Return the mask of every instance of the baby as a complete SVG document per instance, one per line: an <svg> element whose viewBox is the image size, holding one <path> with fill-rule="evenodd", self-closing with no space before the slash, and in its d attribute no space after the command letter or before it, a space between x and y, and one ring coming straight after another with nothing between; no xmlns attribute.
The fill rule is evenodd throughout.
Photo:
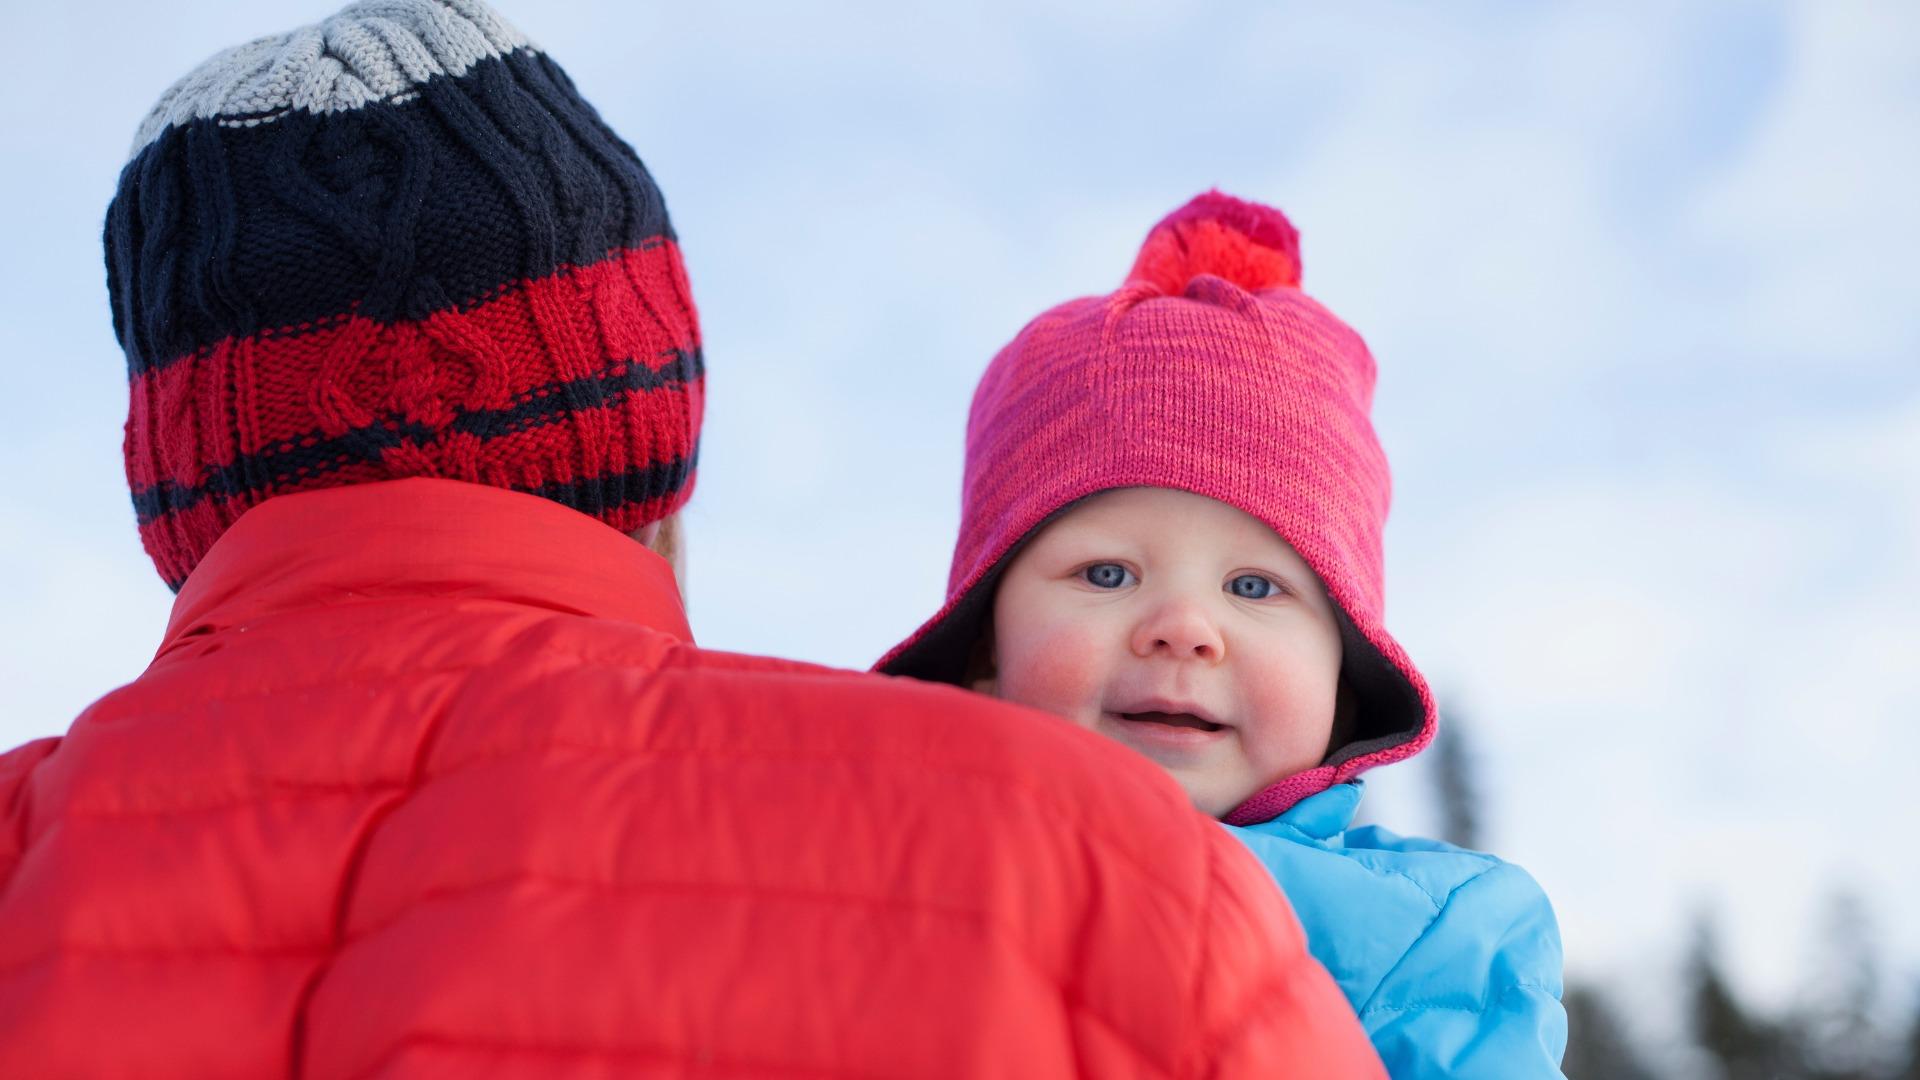
<svg viewBox="0 0 1920 1080"><path fill-rule="evenodd" d="M1070 301L1038 316L992 361L975 395L968 426L962 524L944 608L878 664L880 671L963 685L1048 711L1127 744L1165 767L1203 812L1224 820L1272 872L1303 923L1311 949L1340 983L1394 1078L1557 1077L1565 1040L1558 933L1548 900L1526 873L1493 857L1372 827L1351 828L1364 770L1410 757L1432 741L1438 717L1426 682L1383 625L1382 531L1390 474L1368 417L1376 368L1360 336L1301 291L1297 232L1279 211L1211 191L1172 213L1151 231L1124 286L1110 295Z"/></svg>

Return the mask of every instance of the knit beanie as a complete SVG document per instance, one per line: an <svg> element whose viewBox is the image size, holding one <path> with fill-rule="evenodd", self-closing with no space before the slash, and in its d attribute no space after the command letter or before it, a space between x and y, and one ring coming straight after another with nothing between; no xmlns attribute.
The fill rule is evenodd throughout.
<svg viewBox="0 0 1920 1080"><path fill-rule="evenodd" d="M163 578L176 591L216 539L249 508L277 494L410 477L441 477L535 493L629 532L676 511L692 491L704 389L697 316L661 194L635 153L605 125L558 65L478 0L364 0L319 23L218 53L166 92L141 127L108 211L104 241L114 327L129 364L130 404L123 450L141 537Z"/></svg>
<svg viewBox="0 0 1920 1080"><path fill-rule="evenodd" d="M967 430L961 528L943 609L875 665L882 672L958 684L989 617L998 577L1022 542L1077 499L1129 485L1174 488L1217 499L1260 519L1293 546L1323 581L1339 615L1344 651L1341 679L1357 706L1348 737L1321 766L1276 780L1226 816L1235 825L1267 820L1312 794L1378 765L1409 757L1432 740L1437 720L1428 685L1384 626L1382 531L1389 504L1389 468L1369 420L1376 365L1359 335L1300 290L1298 233L1278 210L1209 191L1172 213L1151 230L1123 287L1109 295L1072 300L1040 315L992 360L975 394Z"/></svg>

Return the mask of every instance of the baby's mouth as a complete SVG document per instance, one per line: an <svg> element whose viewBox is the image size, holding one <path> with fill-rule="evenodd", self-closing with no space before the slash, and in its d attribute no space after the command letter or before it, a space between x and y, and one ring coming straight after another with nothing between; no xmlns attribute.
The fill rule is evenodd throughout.
<svg viewBox="0 0 1920 1080"><path fill-rule="evenodd" d="M1179 712L1144 711L1140 712L1122 712L1115 714L1125 721L1157 724L1206 732L1215 732L1223 729L1224 725L1212 722L1191 713Z"/></svg>

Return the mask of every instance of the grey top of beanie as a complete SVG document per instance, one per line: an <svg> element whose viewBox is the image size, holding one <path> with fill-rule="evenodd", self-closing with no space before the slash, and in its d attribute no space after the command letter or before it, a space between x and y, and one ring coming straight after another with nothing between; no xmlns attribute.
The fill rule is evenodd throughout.
<svg viewBox="0 0 1920 1080"><path fill-rule="evenodd" d="M170 87L141 125L131 150L136 155L169 127L203 117L237 125L265 124L294 109L320 113L351 110L372 102L403 97L434 76L457 76L482 59L504 55L532 43L480 0L361 0L316 24L259 39L218 53Z"/></svg>

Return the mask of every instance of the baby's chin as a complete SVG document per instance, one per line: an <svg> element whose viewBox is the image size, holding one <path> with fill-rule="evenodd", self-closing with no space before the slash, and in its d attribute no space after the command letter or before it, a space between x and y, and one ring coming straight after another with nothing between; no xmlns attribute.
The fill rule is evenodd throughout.
<svg viewBox="0 0 1920 1080"><path fill-rule="evenodd" d="M1222 819L1247 799L1256 794L1259 789L1199 770L1166 767L1169 773L1187 794L1196 810L1213 818Z"/></svg>

